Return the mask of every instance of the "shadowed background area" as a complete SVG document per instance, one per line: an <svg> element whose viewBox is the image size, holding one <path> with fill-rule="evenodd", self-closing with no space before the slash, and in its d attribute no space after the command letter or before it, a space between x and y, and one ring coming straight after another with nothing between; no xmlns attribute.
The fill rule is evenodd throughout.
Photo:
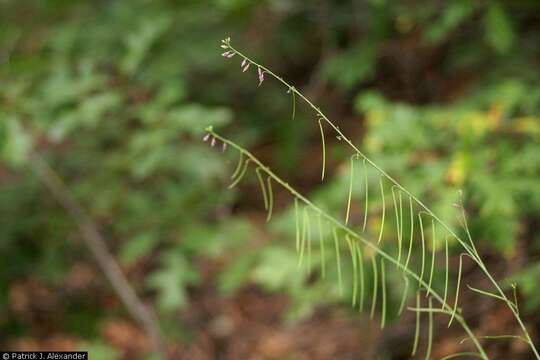
<svg viewBox="0 0 540 360"><path fill-rule="evenodd" d="M321 138L316 113L268 75L260 86L255 66L242 73L239 57L223 58L219 42L230 35L232 45L286 79L322 109L356 145L460 233L456 204L461 189L472 236L481 255L508 294L516 283L520 311L537 344L540 334L540 180L540 3L533 0L508 1L272 0L97 1L57 0L0 0L0 350L88 350L92 359L409 359L415 328L415 314L407 310L398 318L403 282L400 272L388 270L388 312L386 327L381 331L379 317L351 307L351 263L343 246L344 290L340 291L335 255L330 246L325 279L320 273L321 260L315 246L311 272L298 266L293 198L275 185L273 217L268 223L257 177L250 171L235 189L227 189L239 154L202 141L207 125L249 149L294 187L340 219L345 217L350 177L350 149L326 128L326 176L321 182ZM464 288L459 295L465 318L479 336L521 333L508 307ZM447 317L435 316L432 358L473 349L458 326L447 327ZM388 206L383 242L390 250L397 245L390 187L385 204L373 193L365 234L375 240L380 232L382 208ZM484 341L487 353L495 359L532 359L527 343L512 338ZM361 183L351 191L350 226L362 229L364 206ZM462 282L483 290L491 287L471 261L464 261ZM454 290L460 249L450 242L451 286ZM427 344L424 318L417 357L423 358ZM436 272L433 281L436 287L444 286L445 278ZM373 190L379 185L374 173L368 179ZM444 255L435 264L444 268Z"/></svg>

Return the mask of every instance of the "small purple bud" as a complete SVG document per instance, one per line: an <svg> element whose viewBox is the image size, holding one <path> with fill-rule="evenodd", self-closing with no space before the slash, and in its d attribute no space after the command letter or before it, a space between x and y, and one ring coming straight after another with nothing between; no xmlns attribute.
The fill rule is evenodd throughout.
<svg viewBox="0 0 540 360"><path fill-rule="evenodd" d="M214 147L216 142L216 140L214 136L211 141L211 146Z"/></svg>
<svg viewBox="0 0 540 360"><path fill-rule="evenodd" d="M206 142L209 138L210 134L208 133L203 137L203 141Z"/></svg>

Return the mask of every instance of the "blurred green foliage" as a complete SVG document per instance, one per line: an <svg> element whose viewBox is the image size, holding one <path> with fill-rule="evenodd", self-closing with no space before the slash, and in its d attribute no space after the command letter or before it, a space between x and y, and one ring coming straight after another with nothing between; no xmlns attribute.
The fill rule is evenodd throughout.
<svg viewBox="0 0 540 360"><path fill-rule="evenodd" d="M245 74L219 56L218 41L226 35L316 98L374 160L432 207L444 219L457 226L453 204L458 189L464 189L474 237L485 250L510 260L519 257L525 268L517 276L532 312L540 304L533 285L539 278L536 262L540 248L535 221L540 215L540 127L539 4L534 1L414 1L410 3L383 0L314 2L276 0L136 1L0 1L0 258L11 259L0 268L0 307L9 308L9 287L22 279L32 278L59 287L76 261L92 261L80 243L73 241L75 228L68 216L57 206L25 165L32 150L45 156L110 240L110 245L126 270L144 266L144 281L134 284L138 292L155 295L156 304L164 315L190 305L189 288L204 285L198 259L220 260L224 266L214 285L224 294L231 294L247 283L255 283L270 291L286 292L292 300L291 317L306 315L316 306L342 301L332 266L323 282L298 269L293 243L293 210L285 209L270 226L270 234L262 235L260 225L246 214L263 211L256 192L223 190L235 160L200 142L205 126L225 127L236 139L257 149L283 174L324 207L336 212L343 211L347 196L348 154L331 138L331 178L323 184L318 183L319 170L297 171L307 165L303 159L319 156L318 129L312 115L301 106L293 123L290 117L290 100L277 84L267 82L257 91L255 74ZM32 325L10 311L0 319L0 331L15 336L32 335ZM91 337L92 345L107 358L111 350ZM99 303L79 298L80 306L99 308ZM250 178L243 189L255 189L255 178ZM98 319L93 319L90 332L96 337ZM369 230L376 234L379 224L372 223ZM108 317L108 309L100 309L100 316ZM376 187L375 173L370 179Z"/></svg>

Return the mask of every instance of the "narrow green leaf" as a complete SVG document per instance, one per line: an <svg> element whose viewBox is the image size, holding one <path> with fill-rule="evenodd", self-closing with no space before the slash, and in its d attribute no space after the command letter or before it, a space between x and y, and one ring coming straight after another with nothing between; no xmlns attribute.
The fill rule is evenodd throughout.
<svg viewBox="0 0 540 360"><path fill-rule="evenodd" d="M262 169L258 168L256 169L256 173L260 186L263 197L264 205L265 210L268 210L269 202L268 203L268 198L266 190L266 187L262 176L260 172L261 170Z"/></svg>
<svg viewBox="0 0 540 360"><path fill-rule="evenodd" d="M386 306L387 308L386 299L386 278L385 263L383 258L381 258L381 281L382 295L381 324L381 329L383 329L385 325L386 319Z"/></svg>
<svg viewBox="0 0 540 360"><path fill-rule="evenodd" d="M382 202L382 212L381 225L378 240L377 244L378 243L380 243L382 239L384 227L385 219L385 211L386 207L385 202L384 188L383 184L382 177L380 177L380 186Z"/></svg>
<svg viewBox="0 0 540 360"><path fill-rule="evenodd" d="M295 119L296 111L296 104L295 93L295 89L296 88L292 87L288 90L291 92L292 104L292 121L296 120Z"/></svg>
<svg viewBox="0 0 540 360"><path fill-rule="evenodd" d="M245 161L242 169L240 173L239 174L228 187L230 189L234 187L241 181L245 174L247 170L249 163L252 160L250 159L249 159Z"/></svg>
<svg viewBox="0 0 540 360"><path fill-rule="evenodd" d="M272 187L271 176L267 177L268 198L268 211L266 221L269 222L272 216L273 206L273 192Z"/></svg>
<svg viewBox="0 0 540 360"><path fill-rule="evenodd" d="M298 252L300 249L300 217L298 209L298 198L295 197L294 199L295 215L296 235L296 251Z"/></svg>
<svg viewBox="0 0 540 360"><path fill-rule="evenodd" d="M321 269L322 277L324 280L326 274L325 267L325 253L324 238L324 234L323 232L321 215L322 214L318 213L318 221L319 239L321 258Z"/></svg>
<svg viewBox="0 0 540 360"><path fill-rule="evenodd" d="M372 263L373 283L372 302L371 307L370 318L373 318L375 313L377 298L378 282L377 267L376 256L374 253L371 258Z"/></svg>
<svg viewBox="0 0 540 360"><path fill-rule="evenodd" d="M435 268L436 248L436 234L435 223L433 219L432 222L432 249L431 266L428 284L427 294L431 293L433 292L432 288L432 284L433 276Z"/></svg>
<svg viewBox="0 0 540 360"><path fill-rule="evenodd" d="M350 158L350 178L348 196L346 213L345 224L348 224L350 212L351 203L353 187L354 177L354 159L356 155L352 155Z"/></svg>
<svg viewBox="0 0 540 360"><path fill-rule="evenodd" d="M419 220L419 224L421 235L421 246L422 250L421 257L421 270L419 278L420 280L424 280L423 279L425 268L425 239L423 225L421 213L418 214Z"/></svg>
<svg viewBox="0 0 540 360"><path fill-rule="evenodd" d="M244 160L244 156L243 152L240 152L240 154L238 162L234 172L233 173L230 178L233 179L239 174L241 169L242 169L243 162Z"/></svg>
<svg viewBox="0 0 540 360"><path fill-rule="evenodd" d="M301 234L300 249L300 253L298 266L302 268L304 254L306 245L307 231L307 209L304 205L302 213L302 229Z"/></svg>
<svg viewBox="0 0 540 360"><path fill-rule="evenodd" d="M402 227L400 223L400 220L398 204L398 200L396 196L396 186L393 186L391 189L394 208L395 214L396 226L396 230L398 241L398 256L397 260L399 264L401 259L402 243L402 236L400 231Z"/></svg>
<svg viewBox="0 0 540 360"><path fill-rule="evenodd" d="M325 142L325 138L323 128L320 117L318 120L318 122L320 130L321 137L322 153L322 167L321 180L324 180L326 163L326 155Z"/></svg>
<svg viewBox="0 0 540 360"><path fill-rule="evenodd" d="M360 283L359 310L362 311L364 306L365 289L364 288L365 286L364 281L364 274L363 255L359 245L356 246L357 254L358 258Z"/></svg>
<svg viewBox="0 0 540 360"><path fill-rule="evenodd" d="M499 295L489 292L475 288L467 284L467 287L471 290L481 294L484 295L506 302L506 299Z"/></svg>
<svg viewBox="0 0 540 360"><path fill-rule="evenodd" d="M351 259L353 268L353 281L352 279L353 285L352 304L353 308L356 304L357 293L358 289L357 270L357 258L356 254L355 245L348 234L345 235L345 236L349 249Z"/></svg>
<svg viewBox="0 0 540 360"><path fill-rule="evenodd" d="M418 310L416 313L416 321L414 338L412 351L411 356L415 356L418 347L420 332L420 313ZM418 290L416 297L416 307L419 308L420 306L420 293Z"/></svg>
<svg viewBox="0 0 540 360"><path fill-rule="evenodd" d="M339 242L338 237L337 230L334 226L333 230L333 234L335 247L336 257L338 275L338 279L339 289L341 295L343 294L342 277L341 265L339 247Z"/></svg>
<svg viewBox="0 0 540 360"><path fill-rule="evenodd" d="M471 356L480 358L484 358L483 357L481 354L472 352L459 352L461 353L457 353L446 356L440 359L441 360L446 360L458 357L464 357Z"/></svg>
<svg viewBox="0 0 540 360"><path fill-rule="evenodd" d="M431 356L432 347L433 339L433 312L429 312L428 317L428 345L425 358L427 360L429 360ZM432 297L429 297L429 308L431 309L433 308L432 303Z"/></svg>
<svg viewBox="0 0 540 360"><path fill-rule="evenodd" d="M364 183L365 185L365 195L364 218L363 223L362 230L364 233L366 228L368 215L369 193L369 184L368 180L366 163L366 159L364 157L363 162Z"/></svg>
<svg viewBox="0 0 540 360"><path fill-rule="evenodd" d="M448 243L448 239L446 235L445 238L445 283L443 301L442 307L444 308L445 304L446 304L448 291L449 271L449 258Z"/></svg>
<svg viewBox="0 0 540 360"><path fill-rule="evenodd" d="M307 212L307 236L306 236L308 255L308 272L311 272L312 266L312 236L311 231L312 233L311 222L309 212Z"/></svg>
<svg viewBox="0 0 540 360"><path fill-rule="evenodd" d="M408 266L410 259L412 251L412 248L414 236L414 212L413 208L412 197L409 197L410 217L410 235L408 252L407 257L405 264L405 268L408 268Z"/></svg>
<svg viewBox="0 0 540 360"><path fill-rule="evenodd" d="M408 291L409 285L409 281L408 276L404 274L403 277L405 282L401 300L398 312L398 315L401 315L403 311L407 298Z"/></svg>
<svg viewBox="0 0 540 360"><path fill-rule="evenodd" d="M460 285L461 280L462 268L463 256L467 254L461 254L459 258L459 264L457 282L455 299L453 309L450 320L449 321L448 326L449 328L455 316L457 309L458 301L459 297Z"/></svg>

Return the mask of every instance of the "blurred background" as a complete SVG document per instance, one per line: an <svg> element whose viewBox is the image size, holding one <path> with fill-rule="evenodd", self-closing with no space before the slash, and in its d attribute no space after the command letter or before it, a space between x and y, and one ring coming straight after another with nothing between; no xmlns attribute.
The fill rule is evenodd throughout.
<svg viewBox="0 0 540 360"><path fill-rule="evenodd" d="M255 69L242 74L238 58L221 58L220 40L231 35L233 46L274 70L311 98L364 151L451 225L459 228L453 204L462 188L472 234L488 266L505 287L518 284L520 309L534 339L540 344L540 231L540 3L534 0L435 1L343 0L209 0L157 1L0 0L0 348L14 350L88 350L92 359L156 359L151 334L119 297L89 247L88 234L98 229L113 257L106 262L120 267L141 301L153 312L160 331L162 352L170 359L408 359L414 333L415 315L407 312L399 318L389 315L387 327L381 332L378 320L350 307L350 285L340 295L334 261L329 254L327 278L298 268L294 241L294 212L290 196L276 186L274 217L268 225L256 177L250 174L234 190L226 190L238 156L232 151L220 152L202 141L205 126L210 126L248 148L301 192L339 216L343 216L348 191L350 150L327 130L327 177L321 182L321 143L315 114L298 101L294 120L288 90L269 78L259 87ZM515 321L504 305L465 290L459 297L466 317L478 335L520 334ZM447 328L442 316L435 328L433 358L471 349L459 327ZM529 359L530 351L520 340L486 341L486 348L493 359ZM389 273L389 313L395 314L401 295L401 275ZM381 201L373 198L367 233L378 235ZM465 263L463 283L488 286L476 267ZM353 192L352 225L361 223L360 187ZM460 251L451 243L451 267L456 270ZM395 232L388 225L384 243L395 242ZM343 260L345 281L349 281L350 262ZM420 358L426 346L425 335L420 340ZM376 190L377 177L369 176Z"/></svg>

